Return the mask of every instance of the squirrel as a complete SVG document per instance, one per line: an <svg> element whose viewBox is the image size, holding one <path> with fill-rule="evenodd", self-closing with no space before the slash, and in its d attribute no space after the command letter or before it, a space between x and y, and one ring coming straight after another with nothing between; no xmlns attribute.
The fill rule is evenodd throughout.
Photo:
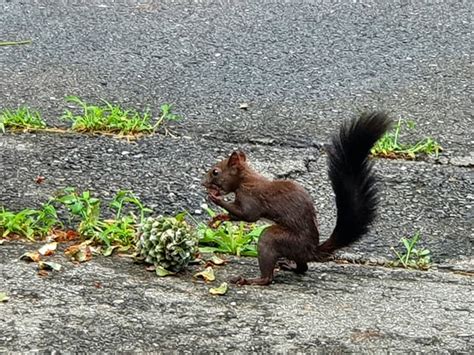
<svg viewBox="0 0 474 355"><path fill-rule="evenodd" d="M256 172L248 165L245 153L241 151L233 151L230 156L214 165L207 173L202 183L207 190L209 200L228 211L228 215L220 215L216 219L254 222L262 218L275 222L261 233L258 243L258 261L261 274L260 278L246 279L238 275L230 281L239 285L268 285L272 282L275 266L301 274L308 270L308 262L323 261L336 250L347 246L359 240L368 230L370 225L375 220L378 201L378 193L373 168L373 162L369 160L369 154L372 147L390 127L391 121L384 112L364 113L359 117L343 123L338 133L332 137L331 143L326 149L328 157L328 173L335 196L337 211L336 226L328 239L320 245L316 213L311 196L302 186L291 180L270 180ZM235 192L235 200L231 202L224 201L223 196Z"/></svg>

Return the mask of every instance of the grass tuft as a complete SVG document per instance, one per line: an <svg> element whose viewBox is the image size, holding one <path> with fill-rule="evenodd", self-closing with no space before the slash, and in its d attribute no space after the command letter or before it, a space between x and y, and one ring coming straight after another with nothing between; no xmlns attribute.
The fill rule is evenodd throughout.
<svg viewBox="0 0 474 355"><path fill-rule="evenodd" d="M0 130L4 133L7 128L16 130L20 129L25 130L44 129L46 126L46 124L41 117L40 113L36 111L31 110L27 107L20 107L19 109L13 110L6 109L0 113Z"/></svg>
<svg viewBox="0 0 474 355"><path fill-rule="evenodd" d="M63 227L63 223L59 220L57 211L68 211L69 224L76 224L76 229L82 238L95 244L104 246L108 248L115 246L126 248L133 246L138 224L142 223L146 214L151 211L130 191L119 191L110 203L110 210L114 215L114 219L106 219L102 217L101 201L88 191L80 192L70 187L61 191L57 196L52 198L39 210L27 209L17 212L9 211L2 207L0 211L0 239L14 236L34 240L41 240L49 234ZM137 216L133 213L137 211Z"/></svg>
<svg viewBox="0 0 474 355"><path fill-rule="evenodd" d="M31 209L25 209L17 213L7 210L3 206L0 210L0 237L6 238L11 235L14 235L28 238L26 239L33 240L43 238L54 228L62 225L58 218L56 210L54 206L48 203L39 210Z"/></svg>
<svg viewBox="0 0 474 355"><path fill-rule="evenodd" d="M427 137L414 144L405 144L400 142L399 139L400 132L402 128L402 122L399 120L393 130L385 134L374 146L371 151L371 154L378 157L395 159L399 158L404 159L414 159L421 154L430 155L434 155L437 157L442 148L434 139ZM408 129L412 129L416 126L413 121L407 121L405 125Z"/></svg>
<svg viewBox="0 0 474 355"><path fill-rule="evenodd" d="M88 190L81 193L77 192L74 188L66 188L60 195L51 201L64 205L72 217L72 219L79 222L77 229L78 233L84 238L109 247L113 245L118 245L124 247L130 247L134 242L136 231L136 226L143 222L146 213L150 212L136 196L130 191L119 191L115 196L110 205L111 210L115 213L115 219L103 219L101 216L101 201L93 196ZM125 205L134 206L139 213L139 218L130 210L124 213L124 209Z"/></svg>
<svg viewBox="0 0 474 355"><path fill-rule="evenodd" d="M78 98L77 96L69 96L65 99L71 103L75 104L82 109L82 114L76 115L68 109L61 118L72 122L72 129L79 132L94 132L111 133L123 136L150 134L154 132L167 121L180 119L179 117L171 112L173 106L166 104L161 106L161 115L154 123L151 114L147 111L141 113L132 109L127 110L103 100L104 105L91 105Z"/></svg>

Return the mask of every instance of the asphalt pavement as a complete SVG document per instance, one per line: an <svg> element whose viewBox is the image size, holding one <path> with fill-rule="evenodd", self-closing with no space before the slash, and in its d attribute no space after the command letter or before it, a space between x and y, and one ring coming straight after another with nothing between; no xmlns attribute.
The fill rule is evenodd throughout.
<svg viewBox="0 0 474 355"><path fill-rule="evenodd" d="M201 219L205 194L199 182L207 166L236 148L245 149L254 167L271 177L296 179L311 192L320 215L322 237L329 235L335 219L333 196L327 179L325 155L321 148L343 120L367 109L385 109L395 119L413 120L417 126L401 136L409 142L427 136L435 139L445 148L440 156L413 161L376 160L382 194L379 217L366 237L348 250L362 260L392 259L390 247L399 244L399 239L421 231L421 245L430 249L437 267L427 272L385 268L380 266L330 263L313 264L305 277L279 273L271 287L231 288L226 296L218 298L208 295L208 285L193 282L190 273L177 278L158 279L123 257L98 258L76 267L62 259L64 271L39 279L33 266L17 260L19 255L35 246L18 242L0 244L0 291L9 293L10 301L0 304L0 351L177 351L182 352L239 351L299 352L320 351L368 352L372 351L473 352L473 271L474 164L472 104L472 4L467 1L330 3L321 1L228 2L224 1L66 1L50 2L39 0L32 2L0 2L0 41L32 40L30 45L0 46L0 110L25 105L38 109L50 126L67 127L59 118L68 106L63 97L74 94L94 104L103 99L129 107L157 112L161 103L171 103L183 119L168 126L174 136L159 134L132 142L105 137L67 133L7 133L0 136L0 205L14 210L38 206L59 189L68 186L89 189L105 200L121 189L131 189L157 213L173 214L185 208ZM257 274L256 259L236 258L217 273L221 282L234 273ZM46 178L43 184L34 183L38 174Z"/></svg>

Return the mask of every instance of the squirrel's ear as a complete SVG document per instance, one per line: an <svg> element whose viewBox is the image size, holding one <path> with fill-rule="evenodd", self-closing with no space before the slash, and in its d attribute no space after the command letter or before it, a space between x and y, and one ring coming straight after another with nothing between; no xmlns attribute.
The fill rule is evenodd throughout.
<svg viewBox="0 0 474 355"><path fill-rule="evenodd" d="M245 159L245 154L243 155L243 159L241 155L243 153L239 151L233 151L228 160L228 166L237 166L244 162L246 158Z"/></svg>
<svg viewBox="0 0 474 355"><path fill-rule="evenodd" d="M246 162L247 158L245 153L244 152L239 150L237 153L238 153L240 158L242 162Z"/></svg>

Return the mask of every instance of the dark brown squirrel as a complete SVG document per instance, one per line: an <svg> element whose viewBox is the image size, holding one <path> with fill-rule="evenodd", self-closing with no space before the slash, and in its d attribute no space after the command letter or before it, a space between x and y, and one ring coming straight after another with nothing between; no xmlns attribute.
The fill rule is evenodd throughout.
<svg viewBox="0 0 474 355"><path fill-rule="evenodd" d="M342 125L338 134L333 136L331 143L327 149L329 169L328 173L335 195L337 211L336 225L330 237L320 245L315 208L311 197L306 190L295 182L288 180L269 180L250 168L245 153L236 150L227 158L217 163L207 174L203 182L208 191L208 197L212 202L228 211L228 217L221 216L217 218L254 222L262 218L275 222L263 232L258 243L258 261L262 277L249 279L238 276L230 281L240 285L267 285L272 282L274 269L277 264L283 269L304 273L308 268L307 263L313 261L323 261L336 250L347 246L358 240L364 235L375 218L378 201L376 182L372 169L373 163L368 157L370 150L378 139L387 131L392 121L382 112L363 113L359 118L346 122ZM232 192L236 193L234 202L226 202L222 196Z"/></svg>

